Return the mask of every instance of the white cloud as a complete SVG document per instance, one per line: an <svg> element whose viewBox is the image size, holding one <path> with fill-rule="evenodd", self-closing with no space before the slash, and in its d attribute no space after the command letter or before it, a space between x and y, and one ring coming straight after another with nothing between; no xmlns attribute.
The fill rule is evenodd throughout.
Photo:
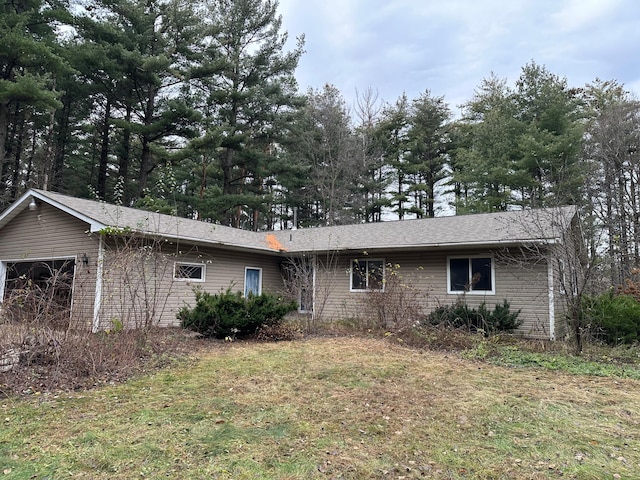
<svg viewBox="0 0 640 480"><path fill-rule="evenodd" d="M566 76L571 86L580 86L597 78L614 79L637 91L640 74L635 61L640 40L640 3L636 0L450 0L307 0L280 0L285 27L294 37L305 32L307 54L303 56L297 74L302 90L309 86L320 87L325 83L334 83L348 99L354 99L356 88L361 91L369 87L379 90L380 98L393 103L405 90L411 99L428 88L434 95L443 95L453 107L470 99L476 86L493 72L514 82L525 64L533 60L560 76Z"/></svg>
<svg viewBox="0 0 640 480"><path fill-rule="evenodd" d="M607 21L608 17L619 9L622 5L619 0L566 0L557 11L551 15L552 24L561 31L566 32L570 32L583 31L591 27L596 27Z"/></svg>

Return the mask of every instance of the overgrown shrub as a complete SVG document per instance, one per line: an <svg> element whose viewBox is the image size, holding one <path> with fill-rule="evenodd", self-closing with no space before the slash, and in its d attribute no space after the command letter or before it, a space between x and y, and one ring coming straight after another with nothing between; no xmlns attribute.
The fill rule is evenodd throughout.
<svg viewBox="0 0 640 480"><path fill-rule="evenodd" d="M473 332L481 331L486 334L490 334L498 332L510 332L516 329L522 323L519 319L520 310L513 312L510 309L510 305L505 298L502 304L496 304L493 311L489 311L485 303L481 303L477 308L471 308L465 303L459 301L451 305L439 306L426 317L425 323L432 326L437 325L442 325L454 328L463 328Z"/></svg>
<svg viewBox="0 0 640 480"><path fill-rule="evenodd" d="M611 292L595 296L584 296L581 306L582 324L587 326L607 343L612 345L632 343L640 339L640 303L633 297L629 295L615 295Z"/></svg>
<svg viewBox="0 0 640 480"><path fill-rule="evenodd" d="M428 291L417 287L416 276L419 272L401 272L401 265L388 263L387 262L383 290L372 289L367 291L367 295L362 300L359 310L358 320L362 329L380 329L398 331L412 324L424 316L422 304L424 298L428 297Z"/></svg>
<svg viewBox="0 0 640 480"><path fill-rule="evenodd" d="M182 307L177 315L183 328L190 329L209 337L224 338L230 336L252 334L262 325L273 325L281 321L284 316L297 308L295 303L270 294L254 295L244 298L241 292L233 293L230 288L224 292L213 294L199 290L195 291L196 303L195 308Z"/></svg>

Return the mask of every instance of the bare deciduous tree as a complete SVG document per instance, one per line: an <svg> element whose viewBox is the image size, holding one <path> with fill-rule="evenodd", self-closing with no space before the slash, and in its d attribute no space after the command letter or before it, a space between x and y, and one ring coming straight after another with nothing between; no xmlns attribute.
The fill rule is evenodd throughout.
<svg viewBox="0 0 640 480"><path fill-rule="evenodd" d="M568 328L567 334L575 340L575 353L581 353L586 325L581 314L582 299L589 290L593 276L596 272L597 262L590 261L586 251L581 220L576 207L557 207L525 211L521 222L516 225L507 225L506 228L513 228L524 232L531 238L541 239L515 249L506 249L497 255L501 261L517 265L524 270L541 263L547 265L550 288L550 316L565 323ZM563 329L559 328L561 334Z"/></svg>

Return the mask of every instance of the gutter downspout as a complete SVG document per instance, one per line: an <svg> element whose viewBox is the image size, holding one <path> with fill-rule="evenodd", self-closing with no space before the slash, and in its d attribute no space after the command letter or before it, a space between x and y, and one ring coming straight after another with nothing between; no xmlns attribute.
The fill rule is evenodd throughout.
<svg viewBox="0 0 640 480"><path fill-rule="evenodd" d="M96 275L96 281L94 303L94 307L92 328L92 332L95 333L99 331L100 327L100 311L102 304L103 275L104 265L104 254L105 252L102 233L100 234L98 250L98 257Z"/></svg>
<svg viewBox="0 0 640 480"><path fill-rule="evenodd" d="M6 285L6 264L4 261L0 261L0 304L4 299L4 292Z"/></svg>
<svg viewBox="0 0 640 480"><path fill-rule="evenodd" d="M549 334L549 338L552 342L556 340L555 321L555 306L554 283L554 277L553 264L552 259L548 257L547 259L548 271L548 302L549 324L550 333Z"/></svg>
<svg viewBox="0 0 640 480"><path fill-rule="evenodd" d="M311 303L312 313L311 317L312 321L312 325L315 325L316 315L316 283L317 261L317 254L314 254L312 264L312 301Z"/></svg>

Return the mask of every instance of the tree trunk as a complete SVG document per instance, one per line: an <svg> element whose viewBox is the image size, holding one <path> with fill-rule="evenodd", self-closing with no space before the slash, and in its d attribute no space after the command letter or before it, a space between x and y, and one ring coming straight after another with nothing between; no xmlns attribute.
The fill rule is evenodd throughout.
<svg viewBox="0 0 640 480"><path fill-rule="evenodd" d="M9 122L9 106L8 102L0 102L0 197L4 197L7 187L6 177L8 169L6 154L6 147Z"/></svg>
<svg viewBox="0 0 640 480"><path fill-rule="evenodd" d="M120 150L118 175L123 183L124 192L122 192L122 200L123 204L127 205L130 199L129 191L126 187L126 183L129 179L128 176L130 161L130 143L131 131L129 126L130 124L132 112L132 106L128 103L126 107L125 119Z"/></svg>
<svg viewBox="0 0 640 480"><path fill-rule="evenodd" d="M152 161L151 152L151 140L148 133L143 133L142 140L141 161L140 166L138 192L138 197L142 199L148 180L149 174L154 170L155 166ZM152 86L149 90L145 112L144 125L148 126L152 124L155 107L155 102L157 93L157 89Z"/></svg>
<svg viewBox="0 0 640 480"><path fill-rule="evenodd" d="M69 128L71 109L71 99L65 98L63 105L61 116L58 122L58 129L54 160L52 185L55 190L59 191L64 184L64 164L67 150L66 147L69 140Z"/></svg>
<svg viewBox="0 0 640 480"><path fill-rule="evenodd" d="M24 110L16 120L16 131L15 135L16 141L16 150L14 156L14 165L11 183L11 200L17 199L19 192L18 186L20 181L20 173L22 170L21 165L25 132L25 126L26 120ZM8 164L8 157L7 162Z"/></svg>
<svg viewBox="0 0 640 480"><path fill-rule="evenodd" d="M101 148L99 162L97 185L97 194L100 199L105 199L108 163L109 147L109 139L111 102L107 98L104 112L101 136Z"/></svg>

